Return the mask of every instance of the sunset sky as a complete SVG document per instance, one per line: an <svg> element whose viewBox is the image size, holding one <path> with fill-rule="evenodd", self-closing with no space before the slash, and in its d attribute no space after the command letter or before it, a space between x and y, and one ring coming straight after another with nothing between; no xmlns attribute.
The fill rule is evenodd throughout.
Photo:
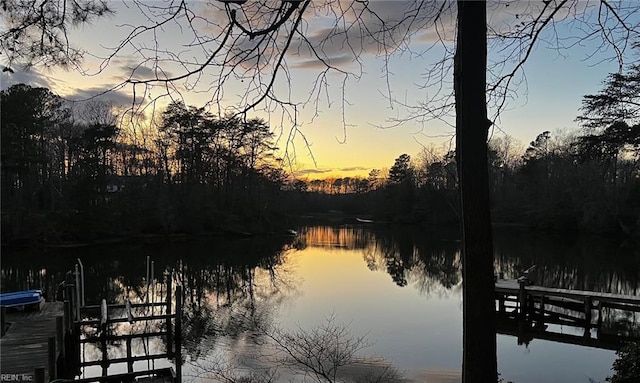
<svg viewBox="0 0 640 383"><path fill-rule="evenodd" d="M394 119L406 120L411 112L400 104L415 105L436 93L434 86L423 87L423 73L442 57L442 46L437 46L421 57L414 53L425 50L434 44L433 31L426 29L417 33L408 45L411 50L392 56L388 61L367 47L360 56L362 68L341 51L339 43L324 52L335 66L358 76L350 75L344 83L344 104L342 84L345 78L336 73L327 75L327 87L322 89L317 106L313 101L299 108L298 127L305 136L316 164L298 133L288 151L297 153L294 170L311 178L320 178L331 175L366 175L373 168L389 168L400 154L418 155L423 145L453 150L453 117L428 121L409 120L395 127ZM564 39L584 35L583 26L564 20L542 35L523 71L525 80L513 87L514 93L497 122L493 135L512 135L525 146L542 131L572 130L578 128L575 118L578 114L583 95L597 93L607 74L619 70L611 47L600 47L601 38L592 39L561 50L553 49L559 43L568 46L578 41ZM131 75L140 76L151 73L151 67L132 51L124 50L121 56L113 58L102 72L98 70L103 57L131 30L127 25L145 24L138 10L131 1L113 2L117 14L73 31L69 38L72 44L88 51L83 66L87 73L57 69L47 71L36 68L28 72L2 73L2 89L21 81L34 86L46 86L64 97L82 99L112 87ZM279 83L274 90L300 102L308 98L320 70L318 64L302 52L291 49L286 59L292 80L290 89L286 83ZM539 2L490 2L489 26L511 25L528 13L534 13ZM166 27L159 39L166 50L186 54L198 61L197 48L186 48L189 38L188 33L174 25ZM216 83L215 73L210 72L200 78L193 91L185 91L185 83L180 84L181 94L187 104L201 106L210 101L212 90ZM293 123L282 119L281 110L269 114L259 110L255 115L267 119L280 137L279 146L284 148ZM322 31L326 18L316 12L305 18L311 39ZM244 91L242 83L228 81L225 85L223 101L232 104ZM209 20L221 19L225 13L197 1L194 6ZM380 14L392 15L401 8L398 1L373 2ZM132 104L131 86L104 95L118 102ZM451 40L454 23L452 15L441 24L445 39ZM489 51L490 60L499 58L501 53L496 46ZM627 21L632 25L638 25L640 15L628 15ZM152 39L142 36L138 43L142 46L153 45ZM163 68L169 73L177 74L181 69L169 64ZM441 94L450 94L450 75ZM625 58L630 62L637 53L629 51ZM218 33L215 26L208 25L210 34ZM164 98L158 105L166 105L170 99ZM452 41L446 41L444 47L453 47ZM159 91L155 88L150 96L155 98ZM389 91L396 102L388 101ZM385 77L385 64L390 69Z"/></svg>

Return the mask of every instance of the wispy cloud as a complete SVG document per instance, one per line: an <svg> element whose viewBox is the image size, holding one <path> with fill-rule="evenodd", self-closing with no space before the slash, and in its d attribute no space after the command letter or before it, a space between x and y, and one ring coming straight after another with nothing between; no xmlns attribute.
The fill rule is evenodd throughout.
<svg viewBox="0 0 640 383"><path fill-rule="evenodd" d="M45 74L29 70L15 70L14 73L4 72L0 75L0 89L7 89L16 84L25 84L34 87L41 87L50 89L53 92L70 101L80 101L94 98L111 103L115 105L132 105L134 101L132 94L124 89L106 85L94 85L82 88L71 85L67 82ZM135 103L139 104L143 101L139 96Z"/></svg>
<svg viewBox="0 0 640 383"><path fill-rule="evenodd" d="M0 89L4 90L9 88L14 85L19 84L26 84L35 87L40 87L51 88L52 84L51 80L46 76L40 73L33 71L28 71L14 70L13 73L8 71L4 72L0 75Z"/></svg>
<svg viewBox="0 0 640 383"><path fill-rule="evenodd" d="M373 168L369 167L358 166L354 166L352 167L347 167L339 168L338 170L341 172L354 172L359 171L357 172L364 171L369 171Z"/></svg>
<svg viewBox="0 0 640 383"><path fill-rule="evenodd" d="M326 68L326 64L333 66L341 66L346 65L353 62L353 58L346 56L338 56L336 57L327 57L323 62L318 59L299 61L296 62L291 65L292 68L301 69L308 69L319 70Z"/></svg>
<svg viewBox="0 0 640 383"><path fill-rule="evenodd" d="M79 89L69 89L64 98L74 101L80 101L95 98L104 101L110 102L116 105L126 105L139 104L143 101L140 96L135 100L129 92L112 88L107 86L96 86L92 87Z"/></svg>
<svg viewBox="0 0 640 383"><path fill-rule="evenodd" d="M305 169L299 170L295 172L298 176L307 175L327 174L335 171L332 169L328 169L308 168L310 169Z"/></svg>
<svg viewBox="0 0 640 383"><path fill-rule="evenodd" d="M135 80L146 80L158 78L161 79L168 78L172 77L172 73L168 71L164 70L159 67L155 68L143 65L135 65L132 61L118 67L119 70L122 71L122 75L116 77L121 80L124 78L129 78Z"/></svg>
<svg viewBox="0 0 640 383"><path fill-rule="evenodd" d="M369 172L372 168L363 166L351 166L349 167L327 168L308 168L295 171L295 175L298 177L311 176L334 176L338 177L353 176L361 175L361 174ZM349 174L351 173L359 173L357 174Z"/></svg>

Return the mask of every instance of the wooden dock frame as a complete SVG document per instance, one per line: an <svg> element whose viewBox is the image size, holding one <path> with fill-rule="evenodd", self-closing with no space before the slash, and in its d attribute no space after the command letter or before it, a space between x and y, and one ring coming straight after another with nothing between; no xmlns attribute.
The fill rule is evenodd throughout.
<svg viewBox="0 0 640 383"><path fill-rule="evenodd" d="M121 383L125 382L144 381L145 377L152 381L162 378L164 383L181 383L182 371L182 322L181 318L183 293L180 286L175 286L175 311L172 311L173 305L172 278L170 274L165 274L167 289L166 302L133 304L128 302L123 305L107 305L105 300L100 306L84 306L82 296L83 292L78 286L78 274L77 269L75 281L68 279L62 286L63 302L48 302L44 304L45 310L18 319L28 325L36 325L40 332L36 335L33 347L46 350L42 358L20 357L25 363L18 366L19 371L14 371L3 366L2 373L6 373L20 379L40 383L52 381L61 382L82 382ZM125 335L108 335L106 329L111 324L126 321L130 322L143 321L163 321L167 331ZM165 337L167 346L167 353L145 356L133 356L131 350L132 338ZM159 359L166 358L174 361L175 370L171 368L145 371L133 371L133 362L141 360ZM2 354L6 356L14 353L14 347L21 348L23 342L14 338L25 338L23 333L14 333L10 327L7 335L2 333ZM103 357L98 361L81 361L81 346L92 341L99 342ZM109 360L106 351L107 342L124 339L127 349L127 358ZM74 380L83 367L96 364L103 366L103 376ZM165 307L164 314L134 317L132 311L137 308L145 308L154 306ZM100 336L96 339L80 339L83 326L97 326L101 328ZM106 372L109 365L114 363L127 363L127 373L108 376ZM83 313L100 307L101 317L97 320L82 319ZM12 322L14 317L2 310L1 326L5 321ZM126 317L114 317L109 314L115 310L126 312Z"/></svg>
<svg viewBox="0 0 640 383"><path fill-rule="evenodd" d="M603 310L607 308L630 311L640 313L640 297L616 294L587 291L552 288L532 285L525 276L515 280L496 279L495 290L497 305L498 328L500 333L519 337L519 343L529 341L533 337L542 339L615 350L621 342L632 339L624 336L612 336L603 333ZM582 337L557 334L545 331L548 324L553 324L570 326L584 330ZM592 338L591 330L596 329L596 338ZM594 324L594 311L597 311L597 319Z"/></svg>
<svg viewBox="0 0 640 383"><path fill-rule="evenodd" d="M175 371L171 371L170 382L175 383L182 383L182 338L181 334L182 294L181 286L175 286L175 311L173 311L172 277L165 273L167 292L165 302L157 302L133 303L127 301L123 304L108 304L104 299L98 306L86 306L82 308L81 313L100 310L100 319L82 319L73 323L77 334L74 340L76 353L74 357L77 361L78 373L84 367L100 365L102 369L102 376L98 377L81 379L81 381L92 382L123 382L130 377L130 381L139 380L141 375L156 376L161 373L165 379L169 374L166 369L143 371L133 371L133 364L137 361L148 361L167 358L174 361ZM166 330L125 335L109 334L109 325L118 323L155 322L163 321ZM167 345L166 352L139 356L132 356L132 340L137 339L147 339L154 337L164 337ZM126 357L122 358L109 359L107 349L108 342L125 340ZM96 360L81 360L81 345L98 344L101 352L101 358ZM127 374L108 375L109 365L126 362L127 368ZM81 339L84 327L93 327L98 329L99 336ZM134 316L133 310L152 308L152 314L141 316ZM163 314L155 314L153 310L157 306ZM117 311L126 316L113 316L113 311Z"/></svg>

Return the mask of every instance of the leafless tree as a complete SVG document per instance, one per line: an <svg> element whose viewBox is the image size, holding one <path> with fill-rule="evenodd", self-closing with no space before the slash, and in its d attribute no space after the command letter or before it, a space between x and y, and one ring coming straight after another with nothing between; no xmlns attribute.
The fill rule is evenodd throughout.
<svg viewBox="0 0 640 383"><path fill-rule="evenodd" d="M287 368L294 373L301 373L314 379L319 383L356 382L384 383L399 382L404 380L401 372L395 367L383 359L366 357L361 352L371 345L366 335L353 335L349 325L338 323L335 315L329 315L323 323L308 329L300 327L288 330L278 328L265 330L266 338L274 351L269 356L277 365Z"/></svg>
<svg viewBox="0 0 640 383"><path fill-rule="evenodd" d="M494 310L491 230L488 206L487 159L487 138L491 128L499 128L499 117L511 98L527 86L523 68L538 46L547 47L562 55L566 48L595 41L594 57L604 50L622 67L627 57L627 47L640 37L639 2L606 0L482 1L432 1L382 2L362 0L287 1L271 0L241 1L225 0L191 3L184 0L158 3L136 0L128 7L141 13L146 21L138 25L129 25L126 37L105 56L99 72L118 57L127 56L132 60L129 74L120 85L130 85L136 100L140 98L156 100L160 95L176 98L186 91L201 91L211 96L209 105L219 112L232 112L240 115L257 110L280 114L281 127L288 125L287 142L302 134L300 112L304 107L316 112L337 101L330 96L330 86L338 77L341 90L337 102L342 113L345 132L349 124L344 114L349 105L348 84L362 76L367 55L380 56L387 86L380 94L387 98L391 107L406 109L406 116L391 121L391 125L440 120L455 127L463 219L464 332L463 382L497 381L495 362L495 335L492 331ZM395 96L390 59L394 55L406 55L425 64L420 86L426 94L422 102L409 103ZM300 92L295 70L298 66L317 69L315 80L306 90ZM37 25L58 27L61 19L38 16L37 10L26 10L36 14L35 22L24 16L22 25L46 31ZM16 31L23 30L19 24L2 33L3 49L9 51L8 41L24 39L32 46L34 39L21 37ZM164 34L181 35L183 40L178 47L164 45ZM18 50L28 62L34 62L32 49ZM58 57L41 48L35 57ZM478 328L478 318L487 318L485 328ZM238 94L228 94L228 89L242 89ZM42 37L35 46L44 47ZM4 7L12 1L3 0Z"/></svg>
<svg viewBox="0 0 640 383"><path fill-rule="evenodd" d="M4 25L0 33L0 52L6 65L3 70L12 72L14 66L28 66L41 65L47 67L59 66L68 67L76 67L80 64L84 51L70 44L69 37L70 29L91 22L112 12L105 0L0 0L1 16Z"/></svg>
<svg viewBox="0 0 640 383"><path fill-rule="evenodd" d="M228 383L258 382L265 383L277 380L285 376L294 381L301 377L323 383L351 382L356 383L399 383L404 381L403 374L389 362L379 357L369 357L361 353L372 344L365 335L353 335L348 324L338 323L335 315L328 316L324 322L314 327L287 329L262 321L258 318L249 318L241 313L234 313L245 319L250 328L246 329L259 346L253 350L244 350L234 355L223 352L208 356L207 361L194 366L197 377L212 379Z"/></svg>

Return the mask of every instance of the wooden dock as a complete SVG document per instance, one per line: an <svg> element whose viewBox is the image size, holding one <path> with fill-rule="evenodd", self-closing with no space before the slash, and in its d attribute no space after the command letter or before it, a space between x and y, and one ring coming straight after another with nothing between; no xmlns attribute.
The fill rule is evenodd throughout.
<svg viewBox="0 0 640 383"><path fill-rule="evenodd" d="M583 302L587 301L604 303L606 305L615 305L617 304L628 305L630 310L635 309L640 312L640 296L634 296L588 291L565 289L553 288L531 285L524 280L520 284L519 280L512 279L508 280L501 279L496 281L495 285L496 293L514 295L518 295L520 291L521 287L523 287L527 295L533 297L558 297L567 298Z"/></svg>
<svg viewBox="0 0 640 383"><path fill-rule="evenodd" d="M495 285L496 306L499 333L518 337L518 343L527 343L534 338L579 345L614 350L618 349L623 342L640 339L640 315L628 324L628 320L617 322L615 313L625 312L632 313L633 317L640 312L640 297L599 292L552 288L533 285L525 276L515 280L497 279ZM581 330L573 334L555 331L553 325L570 327ZM618 327L614 333L608 329Z"/></svg>
<svg viewBox="0 0 640 383"><path fill-rule="evenodd" d="M49 381L49 355L50 339L56 337L56 317L63 317L63 310L64 306L62 302L47 302L42 304L41 310L19 311L7 311L5 319L8 327L6 334L0 338L0 372L4 375L11 375L7 379L14 377L16 381L36 381L40 380ZM44 373L43 377L36 377L36 370Z"/></svg>
<svg viewBox="0 0 640 383"><path fill-rule="evenodd" d="M83 278L76 267L74 284L70 277L60 286L64 302L42 303L39 309L8 312L2 308L2 328L6 322L9 326L0 339L0 371L2 375L0 381L43 383L53 381L60 383L180 383L182 372L182 286L172 287L172 275L166 274L167 286L160 290L165 292L164 300L148 302L148 294L144 302L133 303L127 299L125 304L109 304L103 299L100 306L85 306ZM134 370L135 362L153 361L158 359L173 360L174 367L157 368ZM142 354L133 349L134 342L149 344L149 338L155 338L161 347L151 353L145 346ZM102 366L102 375L85 377L85 368L90 366ZM142 326L131 327L126 333L119 333L118 328L127 321L131 325L142 321ZM117 373L123 369L108 370L112 364L125 364L127 373ZM109 351L117 348L125 352L111 355ZM93 348L90 355L85 355L85 347ZM90 313L97 310L98 320Z"/></svg>

